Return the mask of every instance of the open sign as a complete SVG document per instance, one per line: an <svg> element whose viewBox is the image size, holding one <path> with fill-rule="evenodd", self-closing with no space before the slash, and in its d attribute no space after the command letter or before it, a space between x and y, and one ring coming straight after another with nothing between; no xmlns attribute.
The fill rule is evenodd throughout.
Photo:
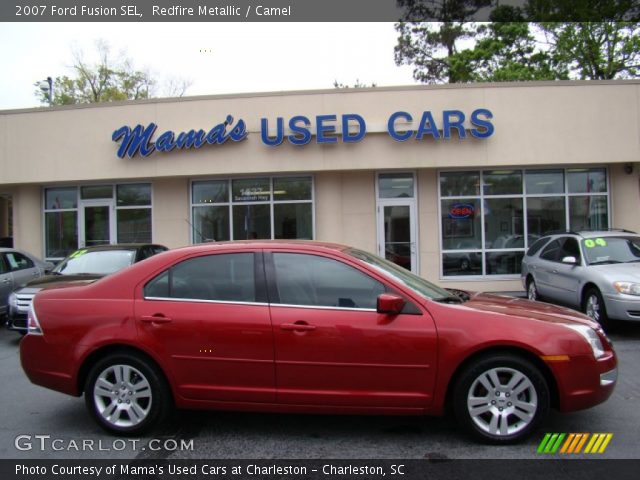
<svg viewBox="0 0 640 480"><path fill-rule="evenodd" d="M459 219L471 218L474 214L474 206L471 204L455 204L450 207L449 214L450 218Z"/></svg>

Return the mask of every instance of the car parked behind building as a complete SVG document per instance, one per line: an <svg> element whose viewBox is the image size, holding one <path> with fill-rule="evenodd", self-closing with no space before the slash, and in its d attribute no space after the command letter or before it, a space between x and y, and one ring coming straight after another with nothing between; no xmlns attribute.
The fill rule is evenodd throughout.
<svg viewBox="0 0 640 480"><path fill-rule="evenodd" d="M612 230L610 231L591 231L558 233L545 236L537 241L530 247L522 261L521 278L529 299L534 300L542 299L577 308L602 325L609 319L640 321L640 235L626 230Z"/></svg>
<svg viewBox="0 0 640 480"><path fill-rule="evenodd" d="M65 283L89 283L161 252L168 250L166 246L154 244L119 244L88 247L77 250L60 262L55 268L50 264L53 269L50 273L40 278L29 278L8 296L8 315L7 328L25 334L27 330L27 313L35 294L44 289L50 288Z"/></svg>
<svg viewBox="0 0 640 480"><path fill-rule="evenodd" d="M616 353L598 325L586 316L568 309L505 296L447 291L382 258L347 246L303 241L252 241L204 244L169 251L90 284L47 290L36 295L28 319L29 332L19 345L22 365L31 382L78 397L83 394L90 414L104 428L115 434L138 434L159 423L171 407L310 413L440 415L450 405L462 426L481 439L498 443L514 442L534 432L552 406L562 411L581 410L605 401L611 394L617 379Z"/></svg>

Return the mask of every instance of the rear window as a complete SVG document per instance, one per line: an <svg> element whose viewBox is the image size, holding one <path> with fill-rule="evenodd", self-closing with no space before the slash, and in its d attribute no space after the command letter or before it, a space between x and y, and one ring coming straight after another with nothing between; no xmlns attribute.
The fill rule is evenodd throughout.
<svg viewBox="0 0 640 480"><path fill-rule="evenodd" d="M53 270L54 273L65 275L86 274L107 275L120 270L134 263L136 254L136 250L111 250L89 251L82 249L73 253Z"/></svg>

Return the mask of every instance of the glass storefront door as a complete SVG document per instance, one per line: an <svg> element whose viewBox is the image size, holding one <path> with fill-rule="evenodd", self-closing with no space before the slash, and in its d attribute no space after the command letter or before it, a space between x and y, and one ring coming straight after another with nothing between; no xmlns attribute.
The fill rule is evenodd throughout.
<svg viewBox="0 0 640 480"><path fill-rule="evenodd" d="M417 273L415 180L412 173L382 173L378 175L377 204L378 254L383 257L413 272Z"/></svg>
<svg viewBox="0 0 640 480"><path fill-rule="evenodd" d="M80 236L79 241L80 247L87 247L113 243L115 236L114 202L111 200L103 200L99 201L89 201L81 202L80 207Z"/></svg>

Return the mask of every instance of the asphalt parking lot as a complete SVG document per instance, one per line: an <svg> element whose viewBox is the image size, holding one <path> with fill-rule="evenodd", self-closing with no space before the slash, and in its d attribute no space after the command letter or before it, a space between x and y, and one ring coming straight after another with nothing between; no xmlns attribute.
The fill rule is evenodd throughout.
<svg viewBox="0 0 640 480"><path fill-rule="evenodd" d="M616 327L610 334L620 359L619 383L612 397L605 403L589 410L567 414L552 413L538 433L524 443L513 446L478 445L467 437L447 418L288 415L220 412L180 412L150 436L137 439L116 438L106 434L94 423L86 412L83 399L70 397L32 385L22 372L18 356L20 336L0 328L0 383L2 391L0 413L0 458L21 459L29 458L46 459L82 458L127 459L222 459L245 458L268 459L393 459L526 459L538 458L537 447L546 432L612 432L613 437L602 458L640 459L640 367L640 325L623 324Z"/></svg>

